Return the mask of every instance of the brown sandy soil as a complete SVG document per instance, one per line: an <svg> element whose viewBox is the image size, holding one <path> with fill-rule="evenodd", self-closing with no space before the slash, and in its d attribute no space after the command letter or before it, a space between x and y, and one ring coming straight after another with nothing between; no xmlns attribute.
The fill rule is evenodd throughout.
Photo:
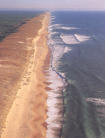
<svg viewBox="0 0 105 138"><path fill-rule="evenodd" d="M45 138L46 136L46 129L47 125L46 125L45 121L47 117L46 114L47 108L46 101L47 97L46 90L48 84L47 83L45 77L45 75L47 75L43 70L47 69L49 65L49 61L50 55L49 50L47 44L47 37L48 33L47 31L49 19L50 15L47 13L48 14L43 14L35 18L28 22L20 28L18 32L11 35L7 37L4 41L0 43L0 132L1 138Z"/></svg>

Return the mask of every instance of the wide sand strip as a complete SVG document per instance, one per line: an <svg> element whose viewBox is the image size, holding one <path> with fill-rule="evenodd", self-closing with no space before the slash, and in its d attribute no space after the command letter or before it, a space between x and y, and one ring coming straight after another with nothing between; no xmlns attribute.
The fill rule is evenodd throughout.
<svg viewBox="0 0 105 138"><path fill-rule="evenodd" d="M49 49L47 45L48 27L49 19L50 15L47 13L42 15L41 15L30 22L34 23L36 20L40 20L39 24L39 26L37 22L37 28L40 29L36 35L36 36L33 40L33 36L29 37L27 37L27 41L30 43L27 43L27 50L30 53L26 53L27 57L26 62L25 67L23 67L24 71L20 78L21 78L19 82L17 83L16 87L17 88L13 90L18 90L11 94L16 94L16 95L15 99L10 109L8 114L5 123L5 127L2 131L2 133L1 138L45 138L46 136L46 125L45 121L47 117L46 115L47 109L46 101L47 97L46 90L47 84L45 76L46 75L43 70L47 69L49 62ZM18 41L19 45L22 45L26 42L22 41ZM17 38L16 34L15 33L12 37ZM16 62L19 60L12 62L15 64L20 64ZM13 72L17 71L14 68ZM26 28L30 25L32 26L30 23ZM28 30L26 34L27 36L28 34ZM24 29L24 27L20 29ZM25 56L23 53L23 57Z"/></svg>

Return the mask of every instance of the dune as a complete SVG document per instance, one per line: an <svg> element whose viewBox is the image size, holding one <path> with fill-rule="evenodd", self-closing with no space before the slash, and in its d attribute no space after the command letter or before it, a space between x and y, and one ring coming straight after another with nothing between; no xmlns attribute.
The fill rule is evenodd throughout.
<svg viewBox="0 0 105 138"><path fill-rule="evenodd" d="M50 53L49 49L47 45L48 29L48 25L50 16L49 13L44 13L46 14L42 14L39 16L34 18L26 23L25 25L21 26L19 30L15 33L10 35L3 40L4 41L0 43L0 81L1 79L0 87L1 91L0 92L0 111L1 109L0 118L0 132L1 138L44 138L46 137L46 133L47 125L45 121L47 118L47 94L46 92L48 83L45 76L47 76L47 70L49 67L50 57Z"/></svg>

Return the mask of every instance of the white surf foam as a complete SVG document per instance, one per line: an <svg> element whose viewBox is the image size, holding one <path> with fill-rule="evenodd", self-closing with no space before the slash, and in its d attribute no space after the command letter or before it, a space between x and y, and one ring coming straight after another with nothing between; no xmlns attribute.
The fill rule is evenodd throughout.
<svg viewBox="0 0 105 138"><path fill-rule="evenodd" d="M56 68L54 67L58 65L56 64L60 57L62 53L62 52L61 48L60 51L59 48L60 47L55 47L57 48L53 48L52 53L53 51L52 55L53 53L53 59L50 66L52 66L49 70L49 74L47 78L51 84L48 86L52 89L47 92L48 94L47 104L48 108L47 117L48 115L47 121L46 119L47 125L47 136L45 137L50 138L59 138L60 133L62 128L63 114L63 102L62 98L59 97L62 97L62 87L64 87L64 83L57 73L53 70L52 69L52 68ZM58 53L58 49L59 51Z"/></svg>
<svg viewBox="0 0 105 138"><path fill-rule="evenodd" d="M65 34L61 34L60 36L64 43L67 44L79 44L79 43L87 41L91 39L91 37L89 36L76 34L72 35Z"/></svg>
<svg viewBox="0 0 105 138"><path fill-rule="evenodd" d="M59 34L57 32L51 32L51 35Z"/></svg>
<svg viewBox="0 0 105 138"><path fill-rule="evenodd" d="M69 27L65 26L62 24L54 24L50 26L52 29L57 29L70 30L78 29L80 28L73 27Z"/></svg>
<svg viewBox="0 0 105 138"><path fill-rule="evenodd" d="M74 34L74 35L79 42L89 41L87 40L91 39L91 37L86 35Z"/></svg>
<svg viewBox="0 0 105 138"><path fill-rule="evenodd" d="M50 26L49 35L49 39L48 43L50 48L52 52L51 62L50 65L49 74L47 78L51 84L48 86L52 89L48 91L47 90L48 96L47 102L48 110L47 115L48 117L46 121L47 123L47 130L46 137L49 138L59 138L61 131L62 127L63 123L62 125L63 117L63 99L61 98L62 96L62 90L64 86L64 83L60 76L56 73L56 67L58 66L58 62L60 58L64 52L64 47L57 45L57 41L58 41L56 37L56 41L51 38L53 37L51 37L53 33L51 29L53 26L53 28L60 25L57 24L55 25Z"/></svg>
<svg viewBox="0 0 105 138"><path fill-rule="evenodd" d="M79 43L75 38L73 35L69 35L61 34L60 37L63 41L65 44L78 44Z"/></svg>
<svg viewBox="0 0 105 138"><path fill-rule="evenodd" d="M62 26L58 29L68 30L72 30L77 29L79 28L73 27L68 27Z"/></svg>
<svg viewBox="0 0 105 138"><path fill-rule="evenodd" d="M60 24L54 24L50 26L51 28L56 29L61 28L63 26Z"/></svg>
<svg viewBox="0 0 105 138"><path fill-rule="evenodd" d="M87 98L86 101L89 102L95 103L97 105L105 105L105 99L97 98Z"/></svg>
<svg viewBox="0 0 105 138"><path fill-rule="evenodd" d="M64 54L64 50L65 48L61 46L57 45L59 46L56 45L52 47L54 48L52 49L53 53L53 59L52 63L53 67L56 67L56 69L59 64L59 60L62 56Z"/></svg>
<svg viewBox="0 0 105 138"><path fill-rule="evenodd" d="M72 48L66 47L65 46L64 53L67 53L72 50Z"/></svg>

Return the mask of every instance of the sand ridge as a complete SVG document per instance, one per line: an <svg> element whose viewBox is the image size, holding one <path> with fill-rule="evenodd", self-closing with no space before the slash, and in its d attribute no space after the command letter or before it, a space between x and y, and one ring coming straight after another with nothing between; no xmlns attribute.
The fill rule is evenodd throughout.
<svg viewBox="0 0 105 138"><path fill-rule="evenodd" d="M33 39L32 43L33 49L33 53L31 56L24 74L25 74L23 79L22 77L20 88L17 93L16 98L13 103L11 108L7 116L5 127L3 132L1 136L1 138L45 138L46 136L46 125L45 121L47 117L46 113L47 109L46 101L47 97L46 90L47 85L45 75L43 71L43 69L45 62L46 59L49 54L49 49L47 45L47 38L48 32L47 30L50 16L49 13L47 13L43 15L41 28L38 33L38 35Z"/></svg>

